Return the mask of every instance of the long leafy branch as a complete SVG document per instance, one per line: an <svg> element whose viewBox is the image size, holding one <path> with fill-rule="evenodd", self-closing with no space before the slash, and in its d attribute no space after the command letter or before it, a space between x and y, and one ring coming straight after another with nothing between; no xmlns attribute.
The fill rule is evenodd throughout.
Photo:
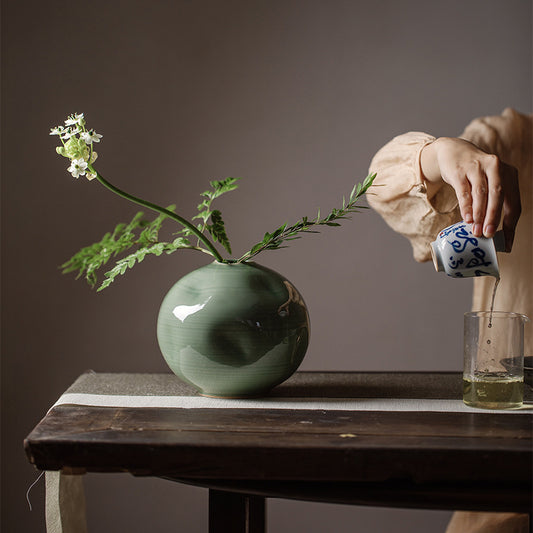
<svg viewBox="0 0 533 533"><path fill-rule="evenodd" d="M343 198L342 207L338 209L334 208L327 216L321 218L320 211L315 218L309 221L308 217L304 217L294 224L289 227L286 223L271 233L265 233L263 240L254 245L249 251L239 258L237 262L241 262L248 261L258 254L266 250L273 250L284 248L283 244L287 241L298 239L301 233L317 233L316 226L340 226L339 220L348 219L351 214L367 207L363 206L358 206L357 203L360 199L368 190L372 184L376 175L374 174L368 176L363 182L355 185L347 201Z"/></svg>

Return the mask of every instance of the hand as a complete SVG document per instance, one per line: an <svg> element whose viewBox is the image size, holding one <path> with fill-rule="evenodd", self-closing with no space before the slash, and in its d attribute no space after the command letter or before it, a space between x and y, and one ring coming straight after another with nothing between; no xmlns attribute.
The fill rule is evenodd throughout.
<svg viewBox="0 0 533 533"><path fill-rule="evenodd" d="M445 182L452 186L456 193L462 218L466 223L473 223L473 232L475 236L493 237L503 216L503 228L506 245L506 251L511 252L516 226L521 213L521 206L517 170L501 161L496 155L486 153L471 143L463 139L443 137L424 147L421 154L421 166L424 176L429 182L428 192L435 191Z"/></svg>

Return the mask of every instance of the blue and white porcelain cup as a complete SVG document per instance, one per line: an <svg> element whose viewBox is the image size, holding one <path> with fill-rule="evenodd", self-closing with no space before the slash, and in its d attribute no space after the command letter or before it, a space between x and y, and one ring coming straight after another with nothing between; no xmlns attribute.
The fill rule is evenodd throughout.
<svg viewBox="0 0 533 533"><path fill-rule="evenodd" d="M459 278L485 276L492 276L499 279L499 269L496 252L505 251L505 242L503 231L497 232L493 238L475 237L472 232L472 224L459 222L444 229L439 233L435 241L431 243L431 251L435 269L439 272L444 271L448 276Z"/></svg>

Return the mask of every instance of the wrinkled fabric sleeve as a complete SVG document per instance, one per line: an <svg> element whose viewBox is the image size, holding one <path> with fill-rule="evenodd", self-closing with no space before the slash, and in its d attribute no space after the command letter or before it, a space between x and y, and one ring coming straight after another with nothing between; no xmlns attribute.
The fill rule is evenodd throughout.
<svg viewBox="0 0 533 533"><path fill-rule="evenodd" d="M473 143L481 149L489 153L497 154L505 162L519 168L524 167L526 159L531 152L532 146L531 115L524 115L511 108L507 108L499 115L482 117L472 120L460 137Z"/></svg>
<svg viewBox="0 0 533 533"><path fill-rule="evenodd" d="M436 139L432 136L422 132L409 132L396 137L389 142L378 151L371 162L369 172L378 174L367 196L369 205L379 213L391 228L407 238L411 243L415 260L421 262L431 259L430 245L440 230L458 221L460 216L456 195L450 185L444 184L435 195L429 198L425 179L420 168L420 155L423 148Z"/></svg>

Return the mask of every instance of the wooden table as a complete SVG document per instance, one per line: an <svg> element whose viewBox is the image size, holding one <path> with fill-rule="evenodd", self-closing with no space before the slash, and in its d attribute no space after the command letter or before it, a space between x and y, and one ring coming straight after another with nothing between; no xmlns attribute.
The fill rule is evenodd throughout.
<svg viewBox="0 0 533 533"><path fill-rule="evenodd" d="M72 472L128 472L137 476L155 476L210 488L210 533L264 532L265 498L273 497L374 506L525 512L532 512L532 411L492 412L469 409L460 402L462 382L460 373L337 373L299 372L264 399L241 401L202 398L171 374L83 374L28 436L24 444L30 461L39 469Z"/></svg>

